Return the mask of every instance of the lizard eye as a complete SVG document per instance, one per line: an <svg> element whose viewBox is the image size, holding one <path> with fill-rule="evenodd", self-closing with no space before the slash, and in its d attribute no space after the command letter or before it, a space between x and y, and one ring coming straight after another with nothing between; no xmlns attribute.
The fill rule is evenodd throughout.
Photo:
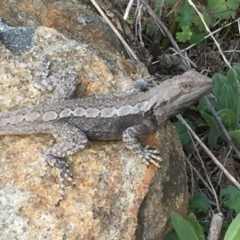
<svg viewBox="0 0 240 240"><path fill-rule="evenodd" d="M181 85L183 88L187 88L191 87L191 84L187 83L184 83Z"/></svg>
<svg viewBox="0 0 240 240"><path fill-rule="evenodd" d="M163 106L164 106L170 103L169 100L165 100L160 104Z"/></svg>

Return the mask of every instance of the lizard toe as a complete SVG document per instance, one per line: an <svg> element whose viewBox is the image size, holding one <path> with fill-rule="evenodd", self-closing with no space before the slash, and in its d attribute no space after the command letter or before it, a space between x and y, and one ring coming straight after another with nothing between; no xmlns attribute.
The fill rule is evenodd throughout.
<svg viewBox="0 0 240 240"><path fill-rule="evenodd" d="M159 154L159 151L157 150L153 150L149 149L148 150L149 146L144 146L146 147L143 147L141 152L138 153L138 157L142 159L148 166L149 164L149 162L153 164L157 167L160 168L160 166L158 162L162 162L163 161L161 157L156 154Z"/></svg>

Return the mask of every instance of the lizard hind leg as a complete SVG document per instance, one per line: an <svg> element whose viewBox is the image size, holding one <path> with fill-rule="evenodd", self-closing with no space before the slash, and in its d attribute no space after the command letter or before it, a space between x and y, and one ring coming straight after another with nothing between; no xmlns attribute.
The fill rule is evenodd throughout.
<svg viewBox="0 0 240 240"><path fill-rule="evenodd" d="M78 128L72 125L67 122L62 121L54 122L50 127L51 132L55 139L57 139L59 142L54 145L53 147L49 148L46 154L46 160L49 165L58 169L60 175L61 193L61 197L59 202L64 199L65 186L64 182L66 180L74 184L73 178L71 173L69 169L69 165L65 162L63 158L73 154L85 148L88 142L86 135Z"/></svg>
<svg viewBox="0 0 240 240"><path fill-rule="evenodd" d="M148 120L146 120L143 124L130 127L125 130L122 135L123 142L124 142L127 148L131 150L148 165L150 163L149 162L153 164L157 167L159 168L160 167L159 162L163 161L162 160L160 156L158 156L159 152L156 150L149 149L149 146L142 146L138 139L138 137L146 134L152 131L156 128L156 126L152 121Z"/></svg>

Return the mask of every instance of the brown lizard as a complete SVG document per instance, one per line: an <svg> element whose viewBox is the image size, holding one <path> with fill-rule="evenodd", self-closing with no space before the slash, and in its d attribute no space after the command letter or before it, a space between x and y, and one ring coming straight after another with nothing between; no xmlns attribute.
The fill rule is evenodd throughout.
<svg viewBox="0 0 240 240"><path fill-rule="evenodd" d="M122 139L127 147L135 153L148 164L150 162L159 168L161 159L158 155L158 151L149 149L148 146L142 146L138 139L139 136L144 135L155 130L163 121L176 114L193 103L203 95L210 91L213 84L211 79L195 71L189 71L180 76L176 76L153 87L149 88L150 82L148 78L144 78L139 80L129 89L125 92L115 94L75 99L70 99L73 93L77 82L77 76L75 72L70 70L65 76L56 76L63 79L63 85L56 85L55 93L52 101L31 106L17 110L0 113L0 135L50 133L59 141L46 152L46 159L49 164L59 169L62 188L64 179L72 181L72 177L68 164L62 159L85 148L89 139L100 140L109 140ZM35 87L53 89L54 79L48 78L49 72L45 73L37 73L38 81L35 82ZM43 66L49 68L49 61L44 61Z"/></svg>

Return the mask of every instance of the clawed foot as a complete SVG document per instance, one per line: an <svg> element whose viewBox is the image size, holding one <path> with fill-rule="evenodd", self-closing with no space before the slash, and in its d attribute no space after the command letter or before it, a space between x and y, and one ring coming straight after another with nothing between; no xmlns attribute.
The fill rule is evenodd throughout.
<svg viewBox="0 0 240 240"><path fill-rule="evenodd" d="M149 162L153 164L157 167L160 168L160 166L158 162L162 162L163 161L161 157L159 155L158 157L159 151L157 150L151 149L150 150L148 145L147 145L141 149L142 151L137 153L138 157L142 159L148 166L149 164Z"/></svg>

